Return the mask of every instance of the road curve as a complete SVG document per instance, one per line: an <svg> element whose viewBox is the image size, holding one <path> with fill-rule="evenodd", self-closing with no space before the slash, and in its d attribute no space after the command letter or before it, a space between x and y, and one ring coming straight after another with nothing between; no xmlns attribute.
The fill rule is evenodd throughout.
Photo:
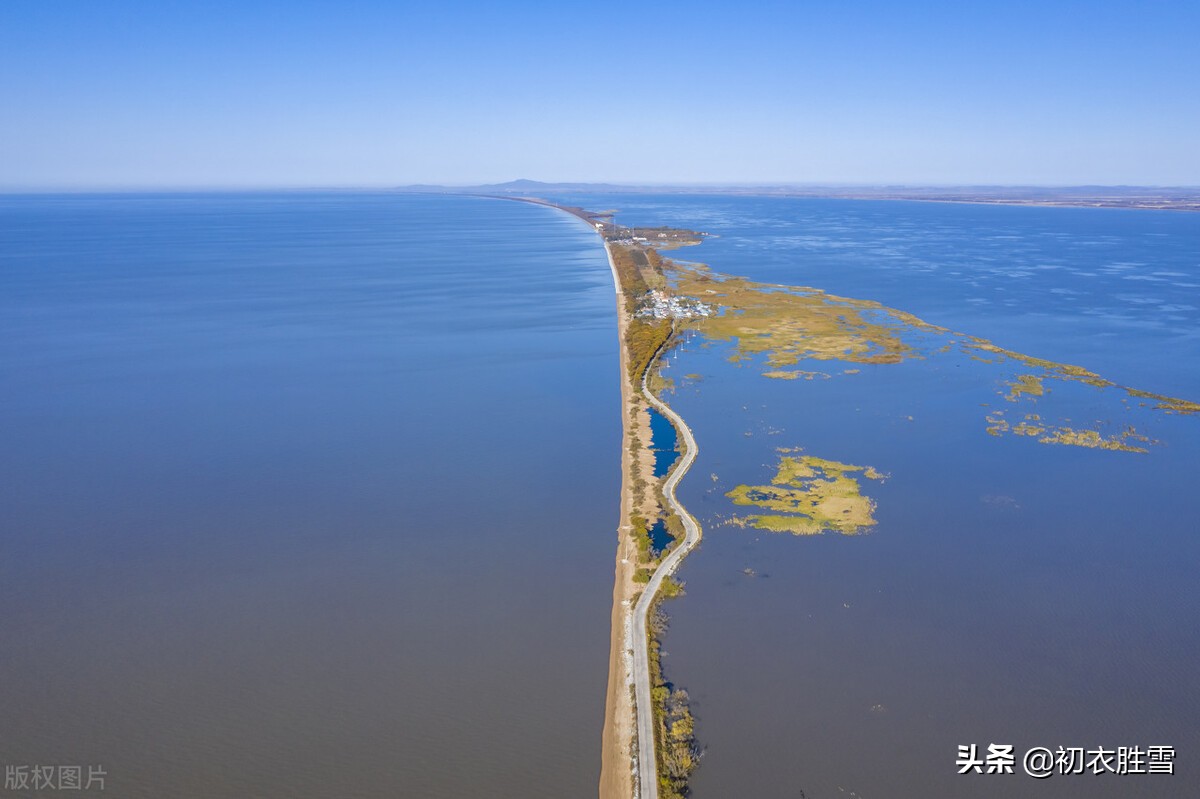
<svg viewBox="0 0 1200 799"><path fill-rule="evenodd" d="M698 523L678 501L675 494L676 486L691 467L698 453L698 447L690 429L681 417L667 405L651 393L648 387L648 375L657 358L657 353L641 378L643 393L654 407L672 422L681 435L684 445L683 456L670 473L664 485L663 494L669 506L681 518L685 531L685 538L671 550L652 575L634 608L632 637L633 655L632 677L635 687L636 724L638 748L638 799L658 799L658 782L648 649L648 620L653 601L665 579L675 571L679 564L701 539L701 529Z"/></svg>
<svg viewBox="0 0 1200 799"><path fill-rule="evenodd" d="M674 466L664 485L663 492L667 503L682 521L686 536L666 556L651 577L633 609L629 645L632 649L632 665L630 677L635 687L634 709L637 743L636 799L658 799L658 782L648 649L648 620L651 607L664 579L675 571L679 564L701 539L701 527L678 501L675 494L676 486L692 465L698 452L698 447L690 429L681 417L651 393L648 387L648 376L661 352L661 348L650 361L642 377L642 390L651 405L671 421L682 436L684 447L682 459ZM625 349L624 332L628 320L624 303L624 294L610 244L601 234L612 276L617 301L621 347ZM552 207L578 217L592 228L594 221L577 209L567 208L548 201L531 198L504 197L499 199L517 200ZM632 392L633 387L623 374L623 391ZM625 371L626 357L623 353L621 371ZM625 474L623 480L628 481L632 475ZM600 793L604 793L603 775ZM623 517L622 524L626 526L628 519Z"/></svg>

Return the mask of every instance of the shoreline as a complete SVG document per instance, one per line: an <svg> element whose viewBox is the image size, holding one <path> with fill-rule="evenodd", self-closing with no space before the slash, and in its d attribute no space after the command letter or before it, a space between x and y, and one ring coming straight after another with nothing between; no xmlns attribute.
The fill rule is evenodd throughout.
<svg viewBox="0 0 1200 799"><path fill-rule="evenodd" d="M629 186L616 193L631 196L662 194L677 196L718 196L790 199L837 200L1016 206L1044 208L1065 208L1183 212L1200 213L1200 189L1181 189L1175 193L1156 194L1152 191L1126 196L1099 193L1087 194L1028 192L1024 195L965 191L955 193L951 188L925 187L925 191L855 189L851 187L830 187L827 191L762 187L708 187L700 186L678 187ZM446 188L432 193L451 193L530 202L568 209L526 194L489 193L481 186L479 192ZM589 191L583 185L572 191ZM554 190L554 184L549 184L545 190Z"/></svg>
<svg viewBox="0 0 1200 799"><path fill-rule="evenodd" d="M600 233L615 286L620 354L623 432L622 449L622 499L614 584L610 663L602 753L599 799L657 799L659 784L658 744L655 733L656 716L652 693L654 675L651 670L649 620L662 598L660 590L703 536L698 522L676 498L675 488L690 469L699 451L692 432L682 417L649 390L649 378L662 354L672 345L671 335L651 356L640 376L641 396L677 428L681 456L666 476L661 489L667 507L681 520L686 534L660 561L644 585L633 580L641 565L631 533L636 478L643 466L633 457L631 443L639 442L638 453L649 452L649 419L640 403L629 367L630 355L626 334L631 319L610 243L584 212L545 203L576 216Z"/></svg>
<svg viewBox="0 0 1200 799"><path fill-rule="evenodd" d="M700 525L675 497L675 489L696 458L698 447L690 428L678 413L649 390L649 378L660 357L673 342L669 334L651 355L637 377L630 373L631 353L627 335L633 319L628 309L627 296L606 230L606 216L532 197L491 197L550 207L576 217L601 237L612 276L617 320L622 424L621 493L611 616L609 668L601 746L601 770L598 790L600 799L657 799L659 794L658 743L655 732L657 716L652 698L654 673L650 666L649 620L662 598L660 589L702 537ZM681 457L666 476L661 488L667 511L678 516L686 533L660 560L644 583L635 580L636 573L645 571L634 532L634 516L644 511L645 499L639 504L637 482L654 483L650 422L647 406L655 408L677 428Z"/></svg>
<svg viewBox="0 0 1200 799"><path fill-rule="evenodd" d="M638 765L633 759L634 725L636 714L632 699L632 663L628 654L632 635L632 599L637 587L633 578L637 565L637 550L629 532L634 499L631 478L635 465L630 446L636 435L632 415L635 408L628 366L628 354L625 337L628 320L625 308L625 296L609 244L604 240L604 247L612 275L616 301L622 425L620 512L617 537L611 622L609 667L601 748L600 799L627 799L634 796L634 775Z"/></svg>
<svg viewBox="0 0 1200 799"><path fill-rule="evenodd" d="M659 350L651 360L642 376L642 390L649 403L674 424L681 438L682 456L669 473L663 485L663 495L667 504L683 523L685 536L666 556L655 569L633 611L633 640L639 644L634 650L634 677L636 693L639 761L638 779L640 799L657 799L658 779L654 733L648 646L649 639L648 624L649 616L660 599L659 591L664 581L670 577L703 537L697 521L676 498L675 488L690 469L698 453L698 447L690 428L679 414L649 390L648 377L663 349ZM647 762L655 763L655 769L647 770L640 766Z"/></svg>
<svg viewBox="0 0 1200 799"><path fill-rule="evenodd" d="M669 265L665 270L654 246L645 244L655 229L621 228L592 214L540 200L524 200L563 210L584 221L602 236L614 282L618 311L619 358L622 369L621 384L623 414L622 499L613 599L609 679L603 737L600 799L624 799L629 796L656 799L660 793L677 796L669 781L673 759L668 749L658 750L656 736L669 740L658 720L659 707L637 714L637 708L651 708L650 697L659 690L661 676L646 669L646 646L650 646L649 665L654 667L658 637L648 635L647 614L654 614L659 589L671 587L670 575L701 538L698 524L693 537L694 520L675 498L675 488L692 465L697 452L694 436L682 418L649 390L652 383L660 390L664 383L647 382L660 377L651 371L670 347L678 325L671 321L671 333L659 338L637 336L650 324L642 319L688 318L669 314L652 316L645 305L638 308L624 302L628 297L644 301L651 289L661 290L664 270L670 287L684 297L703 296L709 280L726 281L721 301L745 316L736 323L749 334L764 330L777 337L749 352L784 351L795 331L775 328L780 313L791 314L789 307L766 301L782 296L771 288L792 288L795 303L812 302L815 294L820 308L808 309L820 322L831 305L837 307L842 325L848 324L846 308L890 314L895 323L967 340L992 359L976 358L987 363L1012 363L1013 368L1048 370L1042 377L1031 375L1008 386L1035 386L1039 397L1042 378L1048 377L1081 383L1100 389L1121 389L1133 398L1158 400L1156 408L1168 414L1197 412L1193 403L1119 385L1077 366L1059 364L1003 349L985 340L926 323L912 314L884 307L879 302L834 296L816 289L756 282L697 269L683 275ZM637 553L622 557L629 550L630 510L636 507L637 489L631 493L631 482L637 479L638 443L635 434L640 423L630 412L645 408L645 402L665 415L686 442L680 463L670 471L662 488L661 504L675 511L686 532L651 570L638 568ZM856 363L891 363L900 361L881 359L875 349L854 350L838 347L840 354L822 359L850 360ZM1080 431L1064 428L1066 435L1040 442L1119 449L1093 434L1097 444L1090 444ZM696 323L709 337L722 341L721 318ZM818 327L824 337L837 345L847 330L843 326L831 331ZM636 730L637 758L631 758L631 716ZM1016 434L1033 435L1031 425L1022 423ZM812 349L815 358L835 351L827 347ZM630 572L649 582L630 585ZM877 342L878 335L859 331L854 334ZM988 434L1000 435L990 414ZM848 351L873 361L846 359ZM629 687L635 688L636 701L630 706ZM1128 428L1136 440L1150 440ZM638 596L631 613L628 598ZM652 268L656 269L660 282L653 282ZM641 529L641 521L634 520L634 529ZM647 590L640 596L637 591L643 584ZM793 371L792 376L815 373Z"/></svg>

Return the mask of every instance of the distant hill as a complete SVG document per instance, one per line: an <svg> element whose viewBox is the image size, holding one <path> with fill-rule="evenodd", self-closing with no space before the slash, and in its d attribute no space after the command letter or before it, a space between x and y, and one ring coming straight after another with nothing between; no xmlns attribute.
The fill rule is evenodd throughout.
<svg viewBox="0 0 1200 799"><path fill-rule="evenodd" d="M575 191L598 192L644 192L649 188L602 183L552 183L526 179L518 179L496 184L484 184L472 186L445 186L420 184L398 187L399 191L428 192L476 193L483 194L519 194L526 195L547 192L568 192Z"/></svg>

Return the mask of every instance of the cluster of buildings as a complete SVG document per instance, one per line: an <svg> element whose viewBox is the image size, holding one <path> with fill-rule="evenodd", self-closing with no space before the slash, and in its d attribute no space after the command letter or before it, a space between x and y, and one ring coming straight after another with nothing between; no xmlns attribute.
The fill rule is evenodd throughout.
<svg viewBox="0 0 1200 799"><path fill-rule="evenodd" d="M670 296L658 290L651 290L640 298L638 309L634 313L635 318L670 319L683 319L713 316L714 308L694 298Z"/></svg>

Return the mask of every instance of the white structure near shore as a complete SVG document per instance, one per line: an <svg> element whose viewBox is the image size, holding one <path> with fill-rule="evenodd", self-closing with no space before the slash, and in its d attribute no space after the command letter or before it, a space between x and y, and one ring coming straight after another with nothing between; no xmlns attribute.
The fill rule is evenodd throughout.
<svg viewBox="0 0 1200 799"><path fill-rule="evenodd" d="M680 297L670 296L658 290L650 290L639 299L639 306L634 313L635 318L671 319L681 319L705 317L713 315L714 311L713 307L691 297Z"/></svg>

